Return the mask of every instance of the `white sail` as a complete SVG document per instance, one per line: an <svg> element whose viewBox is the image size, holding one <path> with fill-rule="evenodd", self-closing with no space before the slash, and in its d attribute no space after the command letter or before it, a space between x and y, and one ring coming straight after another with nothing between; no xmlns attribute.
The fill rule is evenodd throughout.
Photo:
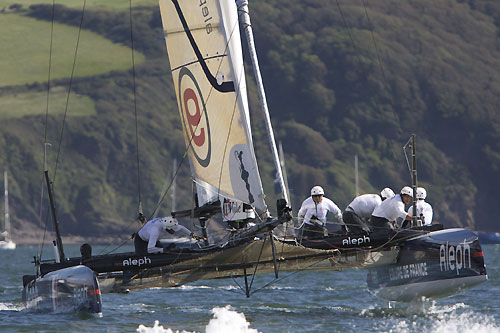
<svg viewBox="0 0 500 333"><path fill-rule="evenodd" d="M236 5L232 0L202 0L198 1L176 0L160 0L160 8L170 63L185 139L189 154L193 176L196 182L199 204L217 200L220 196L227 197L251 204L260 212L267 210L252 142L247 95Z"/></svg>

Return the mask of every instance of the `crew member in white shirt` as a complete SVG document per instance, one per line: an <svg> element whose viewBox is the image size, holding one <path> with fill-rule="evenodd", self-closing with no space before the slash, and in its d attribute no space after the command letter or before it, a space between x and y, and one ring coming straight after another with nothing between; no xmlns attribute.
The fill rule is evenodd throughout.
<svg viewBox="0 0 500 333"><path fill-rule="evenodd" d="M303 218L303 232L302 236L305 238L314 238L323 237L326 229L327 218L327 213L332 212L341 223L342 217L341 211L333 201L325 197L323 188L320 186L314 186L311 190L311 196L303 201L302 205L298 213L299 218Z"/></svg>
<svg viewBox="0 0 500 333"><path fill-rule="evenodd" d="M417 219L421 220L423 225L431 225L433 217L433 209L431 205L425 201L426 197L426 190L422 187L418 187L416 193L416 199L417 197L416 206L416 212ZM411 205L408 211L409 215L413 215L413 205Z"/></svg>
<svg viewBox="0 0 500 333"><path fill-rule="evenodd" d="M408 186L404 186L399 194L394 196L384 201L378 206L374 210L370 219L370 225L374 228L374 232L381 229L394 229L394 223L398 218L402 218L404 220L411 220L412 217L405 210L405 205L411 201L413 194L413 190Z"/></svg>
<svg viewBox="0 0 500 333"><path fill-rule="evenodd" d="M174 218L169 216L169 217L156 218L147 222L139 231L136 235L134 241L135 249L136 253L146 254L147 253L161 253L165 250L158 242L161 234L165 232L172 234L182 233L189 237L198 238L190 230L183 226L178 224L178 221Z"/></svg>
<svg viewBox="0 0 500 333"><path fill-rule="evenodd" d="M353 200L344 211L342 217L343 221L346 225L349 232L352 233L370 232L370 228L366 223L371 216L375 208L381 204L386 199L395 195L391 188L384 188L380 193L380 195L376 194L364 194L356 197Z"/></svg>

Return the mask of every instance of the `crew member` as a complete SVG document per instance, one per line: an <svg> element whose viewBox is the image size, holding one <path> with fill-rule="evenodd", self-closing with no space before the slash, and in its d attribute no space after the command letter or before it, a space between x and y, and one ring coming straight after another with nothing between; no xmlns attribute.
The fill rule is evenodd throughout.
<svg viewBox="0 0 500 333"><path fill-rule="evenodd" d="M134 241L135 249L136 253L146 254L147 253L160 253L164 251L158 241L161 234L165 231L171 234L181 233L194 238L199 239L190 230L183 226L178 224L178 222L175 218L168 216L170 217L156 218L147 222L136 234Z"/></svg>
<svg viewBox="0 0 500 333"><path fill-rule="evenodd" d="M370 228L366 223L371 216L375 208L381 204L386 199L395 195L391 188L384 188L380 193L380 195L376 194L364 194L356 197L348 206L343 213L342 218L350 233L370 232Z"/></svg>
<svg viewBox="0 0 500 333"><path fill-rule="evenodd" d="M433 209L431 205L425 201L426 197L426 190L422 187L418 187L416 193L416 212L417 219L421 220L423 225L431 225L433 216ZM409 215L413 215L413 205L411 205L408 211Z"/></svg>
<svg viewBox="0 0 500 333"><path fill-rule="evenodd" d="M385 229L394 229L393 225L398 218L402 218L404 220L411 220L412 217L405 210L405 205L411 201L413 194L413 190L408 186L404 186L399 194L385 200L378 206L374 210L370 219L370 223L372 227L376 228L375 231L380 228Z"/></svg>
<svg viewBox="0 0 500 333"><path fill-rule="evenodd" d="M326 218L328 211L336 215L338 220L342 222L342 216L341 211L334 202L324 196L324 189L320 186L314 186L311 190L311 196L303 201L302 205L298 213L299 218L303 218L304 222L303 227L303 238L316 238L321 237L325 234L327 218Z"/></svg>

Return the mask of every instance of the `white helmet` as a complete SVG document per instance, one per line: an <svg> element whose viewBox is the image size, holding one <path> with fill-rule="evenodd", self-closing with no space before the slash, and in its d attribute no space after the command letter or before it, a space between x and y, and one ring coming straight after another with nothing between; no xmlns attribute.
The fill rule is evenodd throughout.
<svg viewBox="0 0 500 333"><path fill-rule="evenodd" d="M404 187L403 187L400 193L402 194L400 195L407 195L411 197L413 197L413 191L411 187L407 186L406 186Z"/></svg>
<svg viewBox="0 0 500 333"><path fill-rule="evenodd" d="M175 228L178 224L177 220L174 218L170 216L168 217L163 217L161 221L164 229L171 229Z"/></svg>
<svg viewBox="0 0 500 333"><path fill-rule="evenodd" d="M387 187L383 189L380 193L381 197L384 198L389 198L395 195L395 194L391 188L390 188Z"/></svg>
<svg viewBox="0 0 500 333"><path fill-rule="evenodd" d="M314 186L311 190L311 196L316 195L324 195L324 191L322 187L320 186Z"/></svg>
<svg viewBox="0 0 500 333"><path fill-rule="evenodd" d="M416 198L420 200L424 200L425 199L427 194L426 195L426 191L425 188L422 187L418 187L416 193Z"/></svg>

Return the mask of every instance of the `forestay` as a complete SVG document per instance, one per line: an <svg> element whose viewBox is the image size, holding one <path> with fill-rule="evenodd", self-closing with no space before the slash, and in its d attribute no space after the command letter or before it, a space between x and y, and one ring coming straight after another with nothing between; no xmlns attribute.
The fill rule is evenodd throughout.
<svg viewBox="0 0 500 333"><path fill-rule="evenodd" d="M202 0L198 1L174 0L160 0L160 7L167 48L183 130L191 164L191 170L197 186L198 199L200 205L217 200L220 196L235 199L251 204L260 212L267 210L264 200L263 190L253 148L250 125L248 104L239 29L236 5L234 1Z"/></svg>

